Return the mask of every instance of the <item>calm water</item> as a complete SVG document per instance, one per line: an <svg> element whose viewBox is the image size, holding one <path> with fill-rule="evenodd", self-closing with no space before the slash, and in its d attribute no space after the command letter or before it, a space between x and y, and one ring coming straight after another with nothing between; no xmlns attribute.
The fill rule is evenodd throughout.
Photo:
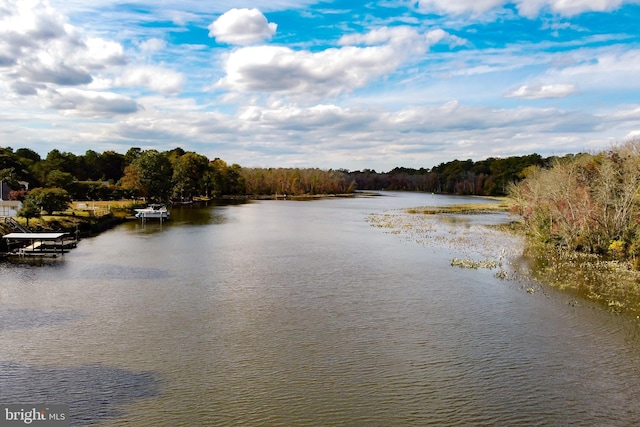
<svg viewBox="0 0 640 427"><path fill-rule="evenodd" d="M70 403L72 425L199 426L261 425L265 426L544 425L632 425L640 423L640 337L636 319L615 315L550 291L528 294L524 283L495 279L495 271L453 268L449 261L459 253L455 247L421 244L367 223L368 215L404 207L456 203L462 199L418 194L394 194L384 197L297 202L269 201L194 209L173 209L170 223L127 223L97 237L83 240L70 254L42 265L0 264L0 403Z"/></svg>

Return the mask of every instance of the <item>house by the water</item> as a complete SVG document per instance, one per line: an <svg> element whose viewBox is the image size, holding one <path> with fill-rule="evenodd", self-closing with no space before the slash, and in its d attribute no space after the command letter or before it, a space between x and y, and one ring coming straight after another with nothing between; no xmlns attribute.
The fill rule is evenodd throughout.
<svg viewBox="0 0 640 427"><path fill-rule="evenodd" d="M22 202L17 200L9 200L10 193L14 190L4 181L0 181L0 217L5 216L11 217L15 217L22 206ZM20 181L19 183L23 188L28 189L28 183Z"/></svg>

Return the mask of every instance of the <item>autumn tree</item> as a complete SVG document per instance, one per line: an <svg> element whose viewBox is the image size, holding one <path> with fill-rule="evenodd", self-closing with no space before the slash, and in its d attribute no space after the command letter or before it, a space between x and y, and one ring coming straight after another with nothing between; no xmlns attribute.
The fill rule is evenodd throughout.
<svg viewBox="0 0 640 427"><path fill-rule="evenodd" d="M132 197L147 197L146 189L142 182L140 170L140 166L134 163L125 167L123 175L119 182L120 187L124 190L130 193Z"/></svg>
<svg viewBox="0 0 640 427"><path fill-rule="evenodd" d="M150 198L151 200L162 201L168 201L172 188L172 183L173 169L166 155L155 150L148 150L141 153L133 160L131 164L125 167L124 174L120 182L123 189L131 192L134 196Z"/></svg>
<svg viewBox="0 0 640 427"><path fill-rule="evenodd" d="M552 167L527 169L525 179L516 185L511 186L510 195L516 202L516 210L522 216L532 235L544 242L555 243L573 249L581 249L593 252L605 252L613 250L618 254L623 253L633 258L640 258L640 199L640 140L634 140L594 155L585 154L556 160Z"/></svg>
<svg viewBox="0 0 640 427"><path fill-rule="evenodd" d="M594 159L591 176L593 189L592 194L598 210L597 218L601 236L605 243L618 240L630 243L631 240L636 238L638 216L640 212L638 202L638 197L640 190L640 139L613 147L610 151L600 154Z"/></svg>
<svg viewBox="0 0 640 427"><path fill-rule="evenodd" d="M344 171L336 170L323 170L315 168L302 169L298 168L271 168L267 169L257 168L242 168L241 171L245 192L249 194L266 194L271 195L275 194L288 195L334 194L352 192L356 188L355 179Z"/></svg>

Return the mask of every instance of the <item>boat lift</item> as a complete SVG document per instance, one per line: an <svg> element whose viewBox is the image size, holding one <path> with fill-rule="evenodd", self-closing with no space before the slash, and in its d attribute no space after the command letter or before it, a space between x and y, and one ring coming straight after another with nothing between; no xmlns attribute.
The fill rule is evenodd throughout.
<svg viewBox="0 0 640 427"><path fill-rule="evenodd" d="M68 252L68 249L77 246L77 240L68 233L61 232L57 233L10 233L3 236L7 243L7 255L32 256L55 256ZM11 243L19 245L16 249L11 250Z"/></svg>

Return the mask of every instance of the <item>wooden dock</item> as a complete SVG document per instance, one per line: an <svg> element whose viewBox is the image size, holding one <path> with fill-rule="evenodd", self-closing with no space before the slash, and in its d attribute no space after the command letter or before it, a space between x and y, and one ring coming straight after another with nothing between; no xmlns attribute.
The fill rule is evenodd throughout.
<svg viewBox="0 0 640 427"><path fill-rule="evenodd" d="M6 240L8 249L6 255L11 256L19 256L23 257L32 256L54 256L62 255L67 252L72 248L77 246L77 240L68 233L10 233L2 237Z"/></svg>

